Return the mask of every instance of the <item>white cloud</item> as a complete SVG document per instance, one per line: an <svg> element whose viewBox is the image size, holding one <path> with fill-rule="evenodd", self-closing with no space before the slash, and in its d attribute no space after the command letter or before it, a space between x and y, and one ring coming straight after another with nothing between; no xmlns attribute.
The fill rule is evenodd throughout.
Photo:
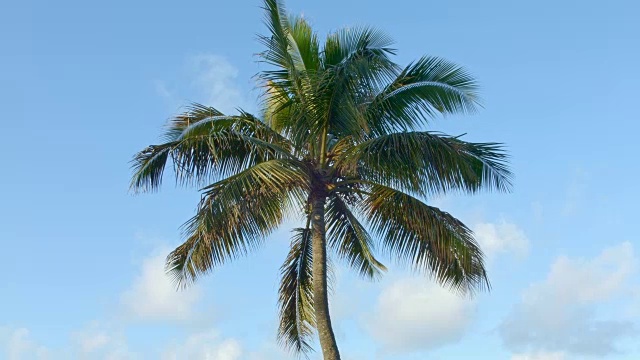
<svg viewBox="0 0 640 360"><path fill-rule="evenodd" d="M432 349L461 339L474 319L476 304L474 300L460 296L424 277L403 277L383 288L378 298L376 307L372 312L374 316L367 322L366 327L371 334L382 346L384 351L399 353ZM523 231L513 223L502 220L497 223L478 223L473 229L479 243L490 261L505 253L513 253L523 257L528 253L529 242Z"/></svg>
<svg viewBox="0 0 640 360"><path fill-rule="evenodd" d="M521 302L514 308L498 329L507 348L516 351L528 350L538 351L565 352L569 354L603 356L617 352L616 344L618 340L637 334L635 324L625 317L610 313L616 309L609 304L627 293L630 278L635 274L637 262L632 245L628 242L606 249L598 256L590 260L561 257L556 260L545 280L530 286L523 294Z"/></svg>
<svg viewBox="0 0 640 360"><path fill-rule="evenodd" d="M0 349L2 349L7 360L41 360L50 359L50 351L45 347L35 342L27 328L20 328L15 329L11 328L5 327L0 329Z"/></svg>
<svg viewBox="0 0 640 360"><path fill-rule="evenodd" d="M70 341L63 347L54 351L50 351L33 340L29 331L25 328L12 329L8 328L0 328L0 358L10 360L30 360L71 359L87 360L92 359L117 360L132 360L152 358L158 358L158 350L152 349L146 352L144 356L139 356L128 349L127 339L122 331L110 331L94 323L86 329L71 334ZM159 355L162 360L194 359L213 360L267 359L285 359L276 352L268 351L274 356L262 357L257 357L251 354L247 355L239 341L231 338L222 338L217 330L193 333L180 343L169 346Z"/></svg>
<svg viewBox="0 0 640 360"><path fill-rule="evenodd" d="M212 54L202 54L191 58L189 62L193 71L195 79L193 83L202 94L204 103L222 111L226 113L232 113L239 107L248 110L249 103L245 95L238 86L238 69L234 66L225 58L221 56Z"/></svg>
<svg viewBox="0 0 640 360"><path fill-rule="evenodd" d="M143 261L141 272L135 279L132 285L122 296L121 301L126 313L136 319L143 320L170 321L185 321L192 318L194 307L201 298L201 290L197 285L178 291L176 286L165 272L165 258L169 250L163 249Z"/></svg>
<svg viewBox="0 0 640 360"><path fill-rule="evenodd" d="M551 353L543 352L536 352L538 353L524 354L517 354L512 356L511 360L566 360L566 354L562 352L549 352Z"/></svg>
<svg viewBox="0 0 640 360"><path fill-rule="evenodd" d="M78 339L77 339L80 351L85 354L91 353L103 348L108 344L110 340L110 336L103 332L89 334L85 333L78 334Z"/></svg>
<svg viewBox="0 0 640 360"><path fill-rule="evenodd" d="M417 350L430 349L460 339L472 320L475 306L472 300L460 297L422 277L400 279L384 289L380 296L372 319L368 321L367 328L371 334L383 347L385 351L394 352L408 352Z"/></svg>
<svg viewBox="0 0 640 360"><path fill-rule="evenodd" d="M157 352L153 351L147 352L145 356L139 356L128 350L127 341L122 332L111 332L95 324L94 324L86 329L71 334L71 342L64 347L53 352L38 344L32 339L29 331L25 328L14 329L6 328L0 328L0 358L10 360L24 360L75 359L133 360L157 357ZM191 334L181 343L167 347L161 354L161 359L166 360L191 359L216 360L238 360L247 358L239 341L231 338L222 339L217 331L211 329L210 331ZM261 359L279 359L283 357L275 356ZM1 357L3 350L5 357Z"/></svg>
<svg viewBox="0 0 640 360"><path fill-rule="evenodd" d="M157 79L152 83L156 94L166 101L171 107L184 105L184 103L196 102L213 107L227 114L234 114L238 108L251 112L256 112L256 99L252 98L250 89L245 89L239 82L239 69L223 56L212 54L200 54L186 58L183 70L185 72L179 77L189 79L186 83L171 81L167 82L166 79Z"/></svg>
<svg viewBox="0 0 640 360"><path fill-rule="evenodd" d="M497 223L477 223L473 228L476 238L489 261L493 260L498 255L511 252L517 256L523 257L527 255L529 248L529 241L525 234L517 225L503 220Z"/></svg>
<svg viewBox="0 0 640 360"><path fill-rule="evenodd" d="M285 350L280 346L279 346L274 342L270 341L264 343L259 347L257 351L254 351L248 354L246 358L249 360L295 360L299 358ZM319 348L316 348L315 356L311 356L311 359L315 359L318 358L320 352ZM346 359L352 359L349 357L343 357Z"/></svg>
<svg viewBox="0 0 640 360"><path fill-rule="evenodd" d="M135 353L129 350L126 336L122 330L116 330L104 325L99 322L92 322L90 325L78 331L72 332L70 338L71 342L62 352L68 354L65 356L59 356L59 358L66 358L71 357L79 359L92 359L129 360L138 358ZM74 356L68 356L69 353Z"/></svg>
<svg viewBox="0 0 640 360"><path fill-rule="evenodd" d="M205 332L192 334L181 344L169 347L162 355L162 360L192 359L215 360L237 360L242 358L244 352L240 342L234 339L221 339L219 334L216 330L212 330Z"/></svg>

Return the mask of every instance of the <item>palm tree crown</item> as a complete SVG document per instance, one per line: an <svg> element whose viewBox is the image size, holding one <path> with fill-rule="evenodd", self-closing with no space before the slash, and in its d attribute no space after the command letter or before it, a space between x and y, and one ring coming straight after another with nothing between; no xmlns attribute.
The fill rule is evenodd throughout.
<svg viewBox="0 0 640 360"><path fill-rule="evenodd" d="M279 290L280 318L279 337L283 344L302 354L311 350L309 338L317 329L325 359L339 359L326 304L326 248L365 278L377 278L386 268L375 258L376 249L428 273L441 284L466 294L489 288L482 252L468 227L453 216L422 201L430 196L454 192L473 193L483 190L509 191L512 182L502 145L495 143L471 143L458 137L423 130L433 118L442 115L474 112L478 105L476 81L463 68L440 58L426 56L404 67L393 62L392 39L372 27L347 28L328 35L322 44L308 23L302 17L289 17L278 0L266 0L264 5L268 35L259 38L265 50L258 55L270 68L257 75L263 92L261 117L242 111L230 116L208 106L194 104L184 113L170 120L162 143L148 147L135 155L131 189L141 192L159 189L167 162L171 161L178 183L200 187L202 196L195 215L183 225L184 242L167 257L167 269L180 286L188 285L207 272L258 247L285 219L302 217L302 227L294 229L289 252L281 269L282 279Z"/></svg>

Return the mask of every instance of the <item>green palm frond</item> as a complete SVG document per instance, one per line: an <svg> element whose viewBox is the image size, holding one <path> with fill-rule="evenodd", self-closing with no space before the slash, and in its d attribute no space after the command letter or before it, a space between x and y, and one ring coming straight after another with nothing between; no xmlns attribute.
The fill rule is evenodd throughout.
<svg viewBox="0 0 640 360"><path fill-rule="evenodd" d="M484 265L483 254L471 232L463 223L446 212L427 205L412 196L382 185L373 185L367 197L361 204L361 209L367 218L370 227L381 239L383 248L395 258L406 261L416 269L428 272L441 284L461 293L470 294L490 287Z"/></svg>
<svg viewBox="0 0 640 360"><path fill-rule="evenodd" d="M269 30L269 35L257 38L266 49L258 54L262 61L274 67L274 69L262 71L258 76L266 82L274 82L295 90L295 94L301 96L305 94L300 90L308 90L309 82L309 77L316 73L319 67L319 46L317 37L306 21L300 17L288 18L283 5L277 0L265 0L264 7L266 13L264 22Z"/></svg>
<svg viewBox="0 0 640 360"><path fill-rule="evenodd" d="M293 63L298 64L297 69L311 75L320 70L320 57L319 44L317 36L311 27L305 19L301 17L292 17L288 20L290 52L295 59Z"/></svg>
<svg viewBox="0 0 640 360"><path fill-rule="evenodd" d="M278 109L267 116L274 129L287 135L297 149L305 148L307 144L321 132L321 104L317 99L317 81L319 74L320 61L317 37L305 20L301 18L287 18L283 5L278 0L265 0L264 9L266 10L265 23L269 30L269 35L258 37L265 49L259 55L262 60L273 68L259 72L258 76L265 86L263 101L263 106L271 110ZM285 116L277 116L280 112Z"/></svg>
<svg viewBox="0 0 640 360"><path fill-rule="evenodd" d="M479 143L465 142L459 138L433 132L403 132L383 135L356 145L343 151L336 159L337 166L343 174L352 174L366 180L391 186L422 195L447 193L452 190L474 193L480 190L510 191L512 175L507 166L508 158L501 145L496 143Z"/></svg>
<svg viewBox="0 0 640 360"><path fill-rule="evenodd" d="M265 81L264 86L264 93L262 99L266 122L275 130L285 135L291 142L293 147L298 151L305 153L313 151L311 147L313 143L312 139L316 138L320 132L322 123L321 118L323 106L318 100L317 92L310 89L310 83L315 80L309 76L297 74L297 81Z"/></svg>
<svg viewBox="0 0 640 360"><path fill-rule="evenodd" d="M309 221L307 221L307 227L294 229L289 253L281 269L282 280L279 289L280 322L278 334L278 338L281 344L301 355L305 355L312 351L310 340L315 328L315 315L313 307L312 276L312 256L311 231L309 227Z"/></svg>
<svg viewBox="0 0 640 360"><path fill-rule="evenodd" d="M131 189L137 192L155 191L160 187L166 164L174 147L178 145L180 136L183 134L184 130L193 124L213 117L224 116L221 112L211 107L207 107L199 104L192 104L185 112L176 116L170 120L166 131L163 137L166 142L162 144L149 146L135 155L132 161L134 172L130 186Z"/></svg>
<svg viewBox="0 0 640 360"><path fill-rule="evenodd" d="M290 160L275 159L257 164L238 174L204 188L203 196L195 216L184 224L185 242L169 254L167 261L167 269L179 286L185 286L196 280L198 276L229 260L253 250L276 228L281 224L286 215L293 215L293 210L302 207L309 187L309 180L303 164Z"/></svg>
<svg viewBox="0 0 640 360"><path fill-rule="evenodd" d="M475 111L478 105L477 83L475 79L463 68L449 61L436 57L426 56L407 66L396 78L367 105L366 115L375 134L385 134L396 131L415 130L439 114L471 113Z"/></svg>
<svg viewBox="0 0 640 360"><path fill-rule="evenodd" d="M133 162L134 173L132 177L131 188L140 192L156 190L160 186L167 161L171 158L177 180L184 184L201 184L206 181L220 179L239 172L256 163L275 158L291 158L292 147L289 141L250 114L243 112L233 116L220 115L215 109L197 105L191 110L172 119L164 136L168 142L158 145L152 145L135 155Z"/></svg>
<svg viewBox="0 0 640 360"><path fill-rule="evenodd" d="M392 47L394 43L393 39L381 30L372 27L362 26L357 27L341 29L327 36L322 56L324 67L329 68L340 64L355 54L384 56L391 55L395 55L395 51Z"/></svg>
<svg viewBox="0 0 640 360"><path fill-rule="evenodd" d="M291 69L295 68L293 61L289 52L289 42L288 38L289 32L289 25L286 12L283 4L278 0L265 0L263 7L265 14L264 23L267 27L269 31L269 36L259 36L259 41L265 45L268 51L258 54L268 63L283 69Z"/></svg>
<svg viewBox="0 0 640 360"><path fill-rule="evenodd" d="M338 31L327 37L322 56L324 71L320 84L320 92L324 94L327 105L328 132L337 136L362 136L369 131L367 119L361 108L361 104L370 100L384 84L392 80L397 74L399 67L389 58L396 52L390 47L394 42L384 33L374 28L366 27L357 27Z"/></svg>
<svg viewBox="0 0 640 360"><path fill-rule="evenodd" d="M176 143L172 142L156 146L149 146L143 150L134 155L132 162L133 173L129 188L134 192L146 192L157 191L161 186L165 168L171 152L172 148Z"/></svg>
<svg viewBox="0 0 640 360"><path fill-rule="evenodd" d="M328 245L332 247L340 257L344 258L353 269L357 271L362 276L371 279L377 279L387 268L376 259L373 253L374 249L373 240L366 229L352 212L347 204L341 198L339 194L335 193L328 199L326 216L327 218L327 235Z"/></svg>
<svg viewBox="0 0 640 360"><path fill-rule="evenodd" d="M186 107L186 111L169 120L167 128L164 134L164 139L168 142L176 141L182 136L185 130L195 124L218 117L224 116L224 114L215 108L197 103L191 103Z"/></svg>
<svg viewBox="0 0 640 360"><path fill-rule="evenodd" d="M294 100L283 86L278 86L277 83L270 81L265 83L264 88L264 94L262 103L265 123L277 132L283 132L292 126L292 123L296 121L293 115L295 110L291 108L294 106Z"/></svg>

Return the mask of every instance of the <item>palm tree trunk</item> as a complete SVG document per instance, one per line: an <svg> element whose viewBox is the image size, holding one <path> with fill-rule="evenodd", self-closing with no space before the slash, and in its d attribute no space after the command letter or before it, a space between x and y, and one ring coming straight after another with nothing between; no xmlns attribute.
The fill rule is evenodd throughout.
<svg viewBox="0 0 640 360"><path fill-rule="evenodd" d="M327 280L327 255L326 246L325 207L326 196L314 196L312 199L312 239L313 261L312 265L313 287L313 300L318 333L320 343L324 360L340 360L340 356L331 323L328 303Z"/></svg>

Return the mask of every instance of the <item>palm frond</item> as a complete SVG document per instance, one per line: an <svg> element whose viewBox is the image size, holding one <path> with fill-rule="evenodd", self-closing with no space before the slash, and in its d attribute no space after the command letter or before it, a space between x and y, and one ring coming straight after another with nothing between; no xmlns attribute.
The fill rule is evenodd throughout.
<svg viewBox="0 0 640 360"><path fill-rule="evenodd" d="M259 36L259 40L266 49L257 55L272 68L260 72L258 76L265 88L262 98L263 105L267 110L267 117L274 128L290 137L296 149L304 148L320 131L319 110L321 104L315 99L319 66L319 53L317 37L305 20L301 18L294 18L288 19L283 5L277 0L265 0L264 8L266 12L265 23L270 31L268 36Z"/></svg>
<svg viewBox="0 0 640 360"><path fill-rule="evenodd" d="M373 241L366 229L352 212L348 205L341 198L339 194L335 193L328 199L326 215L327 221L327 235L328 245L334 249L338 255L346 260L350 266L362 276L371 279L377 279L387 268L376 259L373 253L374 249Z"/></svg>
<svg viewBox="0 0 640 360"><path fill-rule="evenodd" d="M397 78L371 100L366 109L366 115L375 134L385 134L396 131L415 130L439 114L473 113L478 105L477 83L475 79L463 68L449 61L436 57L426 56L404 68Z"/></svg>
<svg viewBox="0 0 640 360"><path fill-rule="evenodd" d="M265 16L264 22L270 32L268 36L259 36L259 41L266 48L259 55L263 62L275 67L275 69L261 72L259 77L266 82L274 82L288 85L294 87L301 87L303 79L313 74L319 69L319 46L316 34L304 19L300 17L288 18L283 4L278 0L265 0L264 4Z"/></svg>
<svg viewBox="0 0 640 360"><path fill-rule="evenodd" d="M460 221L449 214L436 208L425 204L412 196L382 185L373 185L369 194L361 205L361 209L366 216L370 227L382 240L383 248L396 258L406 261L416 269L428 272L441 284L461 293L470 294L490 287L484 265L483 254L469 229Z"/></svg>
<svg viewBox="0 0 640 360"><path fill-rule="evenodd" d="M508 157L500 143L475 143L463 141L459 138L433 132L404 132L383 135L356 145L343 151L336 159L337 166L343 174L351 174L366 180L391 186L422 195L446 193L453 190L472 193L482 190L510 191L512 176L507 163Z"/></svg>
<svg viewBox="0 0 640 360"><path fill-rule="evenodd" d="M171 158L177 180L183 184L201 184L206 181L219 179L236 173L258 162L276 158L289 158L295 153L289 141L252 115L245 112L231 116L224 115L212 108L194 104L189 111L172 119L165 134L166 143L158 145L152 145L135 155L133 162L134 173L132 177L131 188L136 192L151 191L159 189L167 161Z"/></svg>
<svg viewBox="0 0 640 360"><path fill-rule="evenodd" d="M179 286L185 286L196 280L199 275L206 273L215 267L256 248L275 228L281 224L286 215L293 215L292 209L298 209L303 206L305 193L308 189L309 181L304 165L292 160L275 159L257 164L235 175L204 188L202 198L195 216L184 224L183 229L187 241L170 253L167 259L167 269Z"/></svg>
<svg viewBox="0 0 640 360"><path fill-rule="evenodd" d="M264 87L265 90L262 99L262 104L265 115L266 122L275 130L283 134L289 139L293 147L301 154L308 154L311 150L310 145L320 130L320 120L321 106L316 99L314 92L309 90L307 85L304 90L301 84L309 82L309 79L297 81L299 85L295 85L288 82L284 82L266 81Z"/></svg>
<svg viewBox="0 0 640 360"><path fill-rule="evenodd" d="M134 155L132 162L134 173L129 187L136 192L156 191L161 185L166 164L173 149L179 142L178 140L183 133L185 129L195 123L215 117L224 115L214 108L205 106L198 104L191 104L184 113L178 115L171 119L163 136L165 143L157 145L151 145Z"/></svg>
<svg viewBox="0 0 640 360"><path fill-rule="evenodd" d="M178 140L184 134L185 130L193 126L204 121L223 116L225 115L220 111L212 107L196 103L191 103L186 107L186 111L170 119L163 137L165 141L170 142Z"/></svg>
<svg viewBox="0 0 640 360"><path fill-rule="evenodd" d="M130 189L134 192L146 192L157 191L160 187L162 183L165 168L172 148L175 144L174 141L157 146L151 145L134 155L132 162L133 174L130 184Z"/></svg>
<svg viewBox="0 0 640 360"><path fill-rule="evenodd" d="M327 36L323 51L323 59L324 68L328 68L332 66L336 66L355 54L364 52L377 56L395 55L395 49L391 48L394 43L393 39L381 30L372 27L360 26L359 27L347 28L341 29Z"/></svg>
<svg viewBox="0 0 640 360"><path fill-rule="evenodd" d="M339 136L362 136L369 131L368 124L360 105L373 97L385 83L391 81L397 74L399 67L389 58L395 51L390 47L394 42L384 33L374 28L366 27L357 27L337 31L327 37L322 55L324 71L320 84L320 91L323 95L327 104L327 113L326 118L329 123L329 133Z"/></svg>
<svg viewBox="0 0 640 360"><path fill-rule="evenodd" d="M309 75L312 75L320 69L320 55L318 38L312 28L304 18L300 17L291 17L289 21L289 35L290 52L296 65L297 70L305 72Z"/></svg>
<svg viewBox="0 0 640 360"><path fill-rule="evenodd" d="M315 314L313 306L312 275L312 254L311 231L309 227L309 220L304 228L297 228L293 230L294 234L291 240L291 247L288 255L281 269L282 277L279 290L280 323L278 333L278 338L281 344L301 355L305 355L312 351L310 340L315 328Z"/></svg>
<svg viewBox="0 0 640 360"><path fill-rule="evenodd" d="M283 69L287 69L294 68L293 61L289 52L289 43L288 36L290 31L286 11L283 4L278 0L265 0L263 7L265 11L264 23L267 27L269 31L269 36L259 36L260 41L268 49L259 54L267 63Z"/></svg>

